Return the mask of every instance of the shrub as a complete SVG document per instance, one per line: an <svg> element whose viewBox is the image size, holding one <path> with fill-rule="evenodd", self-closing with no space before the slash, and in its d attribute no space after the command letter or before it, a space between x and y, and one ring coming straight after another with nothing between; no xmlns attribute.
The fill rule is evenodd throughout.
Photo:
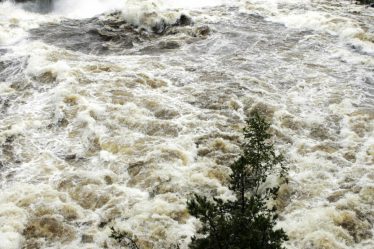
<svg viewBox="0 0 374 249"><path fill-rule="evenodd" d="M374 0L356 0L357 3L362 4L373 5L374 4Z"/></svg>
<svg viewBox="0 0 374 249"><path fill-rule="evenodd" d="M111 233L110 238L111 238L118 242L121 246L125 246L126 248L133 249L140 249L137 244L137 242L136 238L135 238L127 232L123 231L118 231L111 227Z"/></svg>
<svg viewBox="0 0 374 249"><path fill-rule="evenodd" d="M268 201L277 197L279 186L268 187L264 184L270 175L278 176L283 182L287 184L287 169L284 164L283 156L275 153L274 146L270 142L271 136L268 132L270 125L256 111L247 122L247 126L244 130L245 141L242 145L242 154L231 166L232 173L230 176L229 187L236 196L236 201L224 201L216 197L210 198L204 196L196 195L186 204L190 213L201 221L202 225L198 231L199 237L193 237L189 249L281 249L284 241L289 240L283 229L275 229L277 216L275 207L268 208ZM132 249L139 249L137 238L125 231L118 231L111 227L111 238L118 242L121 246ZM170 248L179 248L179 244L174 244Z"/></svg>
<svg viewBox="0 0 374 249"><path fill-rule="evenodd" d="M284 241L289 239L283 230L274 228L276 224L277 216L275 207L268 208L268 201L276 198L279 190L279 186L271 187L266 187L264 184L270 175L276 175L286 183L287 168L284 165L284 161L283 156L276 154L272 143L270 143L271 136L268 132L270 126L260 114L256 112L247 121L247 126L244 130L244 135L245 141L242 145L242 154L231 166L232 173L230 176L229 187L236 196L236 201L225 201L214 197L210 199L204 196L196 195L187 204L190 214L198 218L202 222L202 227L198 230L199 236L193 238L188 248L195 249L281 249Z"/></svg>

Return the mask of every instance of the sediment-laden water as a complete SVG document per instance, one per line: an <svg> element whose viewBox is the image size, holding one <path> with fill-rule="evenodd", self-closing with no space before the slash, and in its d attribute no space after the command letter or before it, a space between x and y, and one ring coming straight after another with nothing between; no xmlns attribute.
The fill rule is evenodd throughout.
<svg viewBox="0 0 374 249"><path fill-rule="evenodd" d="M54 2L49 13L34 12L39 7L5 2L0 4L0 249L33 248L119 248L109 237L110 226L129 231L137 237L142 248L165 249L177 244L185 249L199 222L186 212L186 201L192 192L218 195L230 199L231 193L225 186L230 164L238 153L244 121L253 109L258 109L271 120L277 146L285 153L290 167L290 184L281 188L279 226L285 230L291 239L285 244L288 249L374 249L374 24L374 9L356 5L346 0L304 0L170 1L59 0Z"/></svg>

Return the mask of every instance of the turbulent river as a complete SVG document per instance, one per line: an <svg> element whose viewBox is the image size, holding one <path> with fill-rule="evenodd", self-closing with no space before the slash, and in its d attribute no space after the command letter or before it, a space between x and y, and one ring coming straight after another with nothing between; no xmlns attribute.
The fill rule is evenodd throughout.
<svg viewBox="0 0 374 249"><path fill-rule="evenodd" d="M286 249L373 249L374 243L374 8L357 5L347 0L213 0L206 1L162 0L56 0L48 13L28 4L15 4L10 1L0 2L0 249L35 248L119 248L109 237L111 227L129 231L137 237L142 248L166 249L177 243L185 249L198 226L198 221L187 214L186 201L192 192L230 198L231 194L225 185L229 171L228 165L238 156L244 122L254 108L264 113L271 122L277 148L285 154L290 168L290 184L282 187L278 204L280 215L278 226L286 231L290 239L286 244Z"/></svg>

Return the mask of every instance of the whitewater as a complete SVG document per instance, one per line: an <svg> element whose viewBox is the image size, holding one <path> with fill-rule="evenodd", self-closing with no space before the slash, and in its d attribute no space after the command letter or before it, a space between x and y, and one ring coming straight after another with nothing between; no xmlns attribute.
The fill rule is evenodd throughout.
<svg viewBox="0 0 374 249"><path fill-rule="evenodd" d="M185 249L199 226L198 220L188 214L186 202L192 193L214 195L227 200L233 196L225 184L230 173L229 165L239 154L245 120L253 110L260 110L272 124L271 128L277 148L285 155L289 166L290 183L281 187L277 203L280 217L277 226L283 228L291 239L285 243L286 249L374 249L374 8L357 5L348 0L157 0L56 0L44 12L35 4L18 4L11 1L0 2L0 249L74 249L119 248L110 237L111 227L129 232L137 238L141 248L169 249L178 247Z"/></svg>

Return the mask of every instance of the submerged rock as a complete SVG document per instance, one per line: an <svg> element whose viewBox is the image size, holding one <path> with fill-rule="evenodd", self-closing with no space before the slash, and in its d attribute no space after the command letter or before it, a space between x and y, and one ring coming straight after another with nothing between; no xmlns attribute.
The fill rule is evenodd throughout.
<svg viewBox="0 0 374 249"><path fill-rule="evenodd" d="M159 43L159 47L162 49L175 49L180 47L180 44L176 41L163 41Z"/></svg>
<svg viewBox="0 0 374 249"><path fill-rule="evenodd" d="M205 37L211 32L208 26L198 27L194 27L192 19L188 16L184 14L179 14L175 19L171 18L167 19L168 15L164 15L156 13L146 14L140 18L141 22L136 25L128 21L122 12L117 11L109 14L105 14L97 17L81 20L67 19L57 23L47 23L37 28L30 31L33 39L40 39L49 44L51 44L71 50L95 54L122 53L126 54L133 53L161 52L166 49L176 49L188 42L190 37L201 38ZM152 51L144 48L153 47Z"/></svg>
<svg viewBox="0 0 374 249"><path fill-rule="evenodd" d="M93 235L83 234L81 239L82 243L93 243L94 241Z"/></svg>

